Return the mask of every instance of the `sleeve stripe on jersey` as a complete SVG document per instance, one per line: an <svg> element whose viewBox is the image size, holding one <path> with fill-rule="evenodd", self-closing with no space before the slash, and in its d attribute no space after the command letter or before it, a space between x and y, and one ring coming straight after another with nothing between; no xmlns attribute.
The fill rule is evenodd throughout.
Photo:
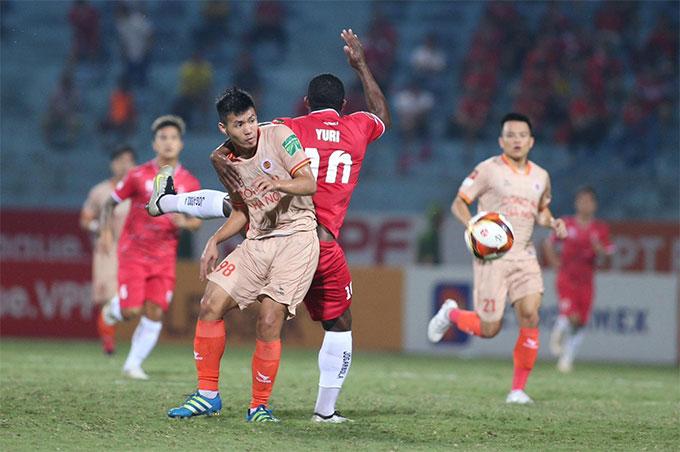
<svg viewBox="0 0 680 452"><path fill-rule="evenodd" d="M301 162L295 166L294 166L290 172L290 175L292 176L296 175L294 174L303 167L311 162L311 158L307 158Z"/></svg>
<svg viewBox="0 0 680 452"><path fill-rule="evenodd" d="M111 193L111 196L116 203L120 203L124 201L114 192Z"/></svg>
<svg viewBox="0 0 680 452"><path fill-rule="evenodd" d="M472 204L472 200L469 199L466 195L459 191L458 194L458 195L467 205L471 205Z"/></svg>
<svg viewBox="0 0 680 452"><path fill-rule="evenodd" d="M370 112L362 111L358 113L362 113L368 116L381 126L382 130L380 134L376 138L376 140L380 138L385 133L386 129L386 127L382 120L376 115Z"/></svg>

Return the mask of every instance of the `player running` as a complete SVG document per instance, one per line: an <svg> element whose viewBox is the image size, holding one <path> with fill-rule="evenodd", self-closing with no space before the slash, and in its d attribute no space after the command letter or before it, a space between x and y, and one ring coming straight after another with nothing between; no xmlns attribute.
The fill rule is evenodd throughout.
<svg viewBox="0 0 680 452"><path fill-rule="evenodd" d="M112 213L113 229L113 242L110 248L105 252L99 239L100 233L100 224L99 220L105 203L111 198L111 194L117 185L135 164L135 157L134 150L128 146L123 146L112 153L110 163L111 177L97 184L90 190L80 213L80 224L81 228L91 234L93 238L92 287L92 295L93 303L97 306L102 306L116 295L118 286L117 275L118 258L115 252L122 228L130 208L129 200L117 205ZM115 350L115 330L113 326L107 325L102 321L102 315L97 315L97 325L103 348L105 354L112 354Z"/></svg>
<svg viewBox="0 0 680 452"><path fill-rule="evenodd" d="M369 112L359 112L349 115L340 115L345 104L344 86L338 78L330 74L319 75L310 81L305 101L310 114L296 118L284 118L273 121L290 127L300 139L311 162L311 168L317 180L317 191L313 198L319 225L317 231L320 242L320 256L318 268L304 302L313 320L321 322L325 334L318 358L320 374L318 395L312 420L316 422L335 423L345 422L347 418L336 412L336 402L351 365L352 349L351 317L352 287L351 277L344 253L337 241L363 161L368 144L379 138L392 123L386 100L367 65L360 41L351 29L342 31L341 36L346 44L344 48L350 66L354 68L362 83ZM154 192L149 204L149 211L153 216L169 212L183 212L203 218L229 217L229 205L223 192L205 190L195 193L173 196L169 185L167 191ZM165 176L160 173L158 187L165 187Z"/></svg>
<svg viewBox="0 0 680 452"><path fill-rule="evenodd" d="M557 369L562 372L570 372L573 367L573 362L577 351L583 339L584 329L588 322L592 308L594 288L594 273L598 257L604 258L614 253L614 247L610 242L608 225L595 218L597 207L597 198L593 187L585 186L578 190L575 197L575 215L564 217L568 236L559 240L553 233L544 243L544 253L548 263L558 270L556 284L558 299L559 315L552 330L550 344L551 353L559 357ZM561 245L561 254L556 253L556 244Z"/></svg>
<svg viewBox="0 0 680 452"><path fill-rule="evenodd" d="M297 137L287 126L279 124L258 125L254 103L247 92L234 88L226 91L217 102L220 129L229 139L211 155L213 164L228 192L234 209L227 220L208 241L201 257L200 276L208 281L200 306L194 341L194 354L198 377L198 390L180 406L169 410L168 417L178 418L218 414L222 405L219 393L219 377L220 361L225 348L226 335L223 317L229 311L236 308L243 309L255 302L260 303L256 326L256 344L252 362L252 398L246 417L249 422L278 422L268 405L279 366L281 354L280 336L284 321L295 316L297 307L310 286L319 259L319 241L316 233L317 223L311 196L316 190L316 183L307 158ZM219 244L241 232L248 225L246 239L215 268Z"/></svg>
<svg viewBox="0 0 680 452"><path fill-rule="evenodd" d="M152 125L153 138L152 145L157 158L130 170L127 175L117 186L103 209L101 223L102 227L101 238L104 251L112 249L113 225L112 211L117 204L130 198L131 207L118 244L118 295L113 297L102 309L102 322L111 326L121 321L141 317L132 337L131 347L123 368L124 375L134 379L149 379L141 366L153 349L160 334L163 314L167 310L172 299L175 283L175 270L179 228L194 230L200 227L201 220L178 214L162 218L150 218L145 210L145 204L153 190L154 177L162 166L172 167L176 189L180 192L196 190L201 187L199 181L179 164L179 156L183 148L182 136L185 130L184 120L176 116L167 115L157 118Z"/></svg>
<svg viewBox="0 0 680 452"><path fill-rule="evenodd" d="M539 345L539 309L544 289L541 271L531 239L534 224L552 228L559 239L566 235L564 220L553 218L548 206L551 199L551 189L549 175L543 168L528 160L528 155L534 144L531 123L526 116L512 112L503 118L499 144L503 151L501 155L483 161L463 182L451 207L452 214L466 226L472 219L469 206L478 199L478 211L489 211L500 212L508 218L514 229L515 242L511 250L501 258L493 261L474 260L474 311L460 310L456 302L450 299L446 300L428 325L428 338L433 342L438 342L453 323L466 333L486 338L494 337L500 331L507 296L509 297L518 319L520 331L514 350L514 373L511 390L506 399L507 403L532 404L531 398L524 392L526 383L537 357Z"/></svg>

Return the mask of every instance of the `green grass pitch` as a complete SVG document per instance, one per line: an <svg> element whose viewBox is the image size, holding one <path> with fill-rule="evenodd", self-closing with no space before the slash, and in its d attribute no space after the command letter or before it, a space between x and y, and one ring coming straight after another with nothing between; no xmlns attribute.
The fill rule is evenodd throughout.
<svg viewBox="0 0 680 452"><path fill-rule="evenodd" d="M391 450L677 450L680 443L680 382L677 368L577 363L575 372L567 376L559 375L550 362L540 362L530 379L527 391L537 402L532 406L507 406L504 402L511 376L510 361L471 360L357 352L338 406L342 413L356 421L348 425L319 425L309 422L317 390L316 351L285 349L271 402L281 424L246 424L244 416L250 393L250 348L228 348L222 361L221 390L224 406L221 417L174 420L166 418L165 410L180 403L196 384L191 345L159 345L144 365L153 380L146 382L123 380L119 371L128 348L124 345L115 357L105 358L95 342L25 341L3 339L0 345L0 449L5 450L318 450L322 451Z"/></svg>

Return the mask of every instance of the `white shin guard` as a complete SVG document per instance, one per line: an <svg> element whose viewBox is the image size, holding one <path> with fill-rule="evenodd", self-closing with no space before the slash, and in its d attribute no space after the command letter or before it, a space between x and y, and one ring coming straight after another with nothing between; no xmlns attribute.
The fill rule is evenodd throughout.
<svg viewBox="0 0 680 452"><path fill-rule="evenodd" d="M352 335L351 331L343 332L334 332L326 331L322 345L319 352L318 361L320 373L319 386L319 391L315 407L315 412L325 416L330 415L335 412L335 405L342 386L351 366L352 352Z"/></svg>

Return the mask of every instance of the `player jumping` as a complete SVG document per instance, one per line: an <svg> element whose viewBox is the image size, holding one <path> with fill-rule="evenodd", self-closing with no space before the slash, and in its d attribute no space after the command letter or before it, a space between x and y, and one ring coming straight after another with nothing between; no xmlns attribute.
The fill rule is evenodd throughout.
<svg viewBox="0 0 680 452"><path fill-rule="evenodd" d="M560 372L571 372L577 351L583 339L584 329L588 322L592 308L594 288L594 273L598 257L605 257L614 253L614 247L610 242L608 225L595 218L597 207L597 198L593 188L586 186L578 190L575 197L575 215L564 217L568 235L560 241L553 233L544 243L544 251L547 261L558 271L556 284L557 288L559 313L551 334L550 347L552 353L559 357L557 367ZM561 252L558 256L555 244L561 244Z"/></svg>
<svg viewBox="0 0 680 452"><path fill-rule="evenodd" d="M281 331L284 321L294 317L298 306L310 286L318 263L319 241L316 233L317 223L311 196L316 190L316 183L307 158L297 137L287 126L279 124L258 125L254 103L247 92L234 88L225 92L218 101L219 130L230 138L211 155L213 164L229 194L233 209L228 219L207 242L201 258L200 277L208 281L200 306L194 341L194 354L198 377L198 390L181 405L168 411L168 417L179 418L218 414L222 405L219 393L219 377L220 361L225 348L226 335L223 317L229 311L236 308L243 309L255 302L260 303L256 326L256 346L252 361L252 398L246 417L249 422L277 422L268 405L279 366L281 354ZM215 268L219 244L241 232L248 225L246 239Z"/></svg>
<svg viewBox="0 0 680 452"><path fill-rule="evenodd" d="M553 229L558 238L566 236L564 221L553 217L548 207L551 199L551 189L549 175L543 168L528 160L528 155L534 144L531 124L527 116L511 113L502 118L499 144L503 151L501 155L483 161L463 182L451 207L452 214L466 226L472 218L469 206L478 199L478 211L500 212L508 218L514 228L515 242L510 251L502 257L493 261L474 260L474 311L460 310L456 302L450 299L446 300L428 325L428 338L433 342L438 342L453 323L464 332L485 338L493 338L500 330L507 296L509 297L518 319L520 331L514 350L514 374L511 390L506 399L507 403L532 403L531 398L523 391L537 357L539 345L539 309L544 289L541 271L531 239L535 223Z"/></svg>
<svg viewBox="0 0 680 452"><path fill-rule="evenodd" d="M390 125L391 120L386 100L367 65L360 41L351 29L342 31L341 36L346 44L344 48L350 66L354 68L362 83L369 112L359 112L348 115L340 115L345 104L344 86L338 78L330 74L319 75L310 81L305 102L311 113L297 118L285 118L273 121L289 126L300 139L311 162L311 168L317 180L317 191L313 198L319 225L317 231L320 242L320 256L318 268L304 302L313 320L320 321L325 331L324 339L318 357L320 375L318 395L312 420L316 422L335 423L345 422L347 418L336 412L336 402L351 365L352 351L352 319L350 307L353 293L351 277L344 253L337 241L363 161L368 144L379 138ZM203 218L229 217L229 205L223 192L210 190L174 196L169 186L167 190L156 191L149 204L149 211L153 216L171 212L183 212ZM165 176L161 173L159 187L166 187ZM194 202L197 196L202 198L200 203Z"/></svg>
<svg viewBox="0 0 680 452"><path fill-rule="evenodd" d="M105 251L112 248L112 211L117 204L131 198L131 207L118 244L118 295L112 298L101 311L102 321L108 325L142 316L133 334L131 347L122 372L130 378L145 380L149 378L141 366L155 346L161 331L163 313L167 311L172 298L175 284L175 270L179 228L194 230L201 226L201 220L178 214L162 218L151 218L145 210L145 205L153 190L154 177L161 167L166 166L172 170L176 189L180 192L196 190L201 187L199 181L179 164L179 156L183 148L182 136L185 129L184 121L176 116L166 115L156 119L152 124L153 139L152 143L156 158L130 170L127 175L118 185L103 209L101 221L102 229L101 236L102 246Z"/></svg>

